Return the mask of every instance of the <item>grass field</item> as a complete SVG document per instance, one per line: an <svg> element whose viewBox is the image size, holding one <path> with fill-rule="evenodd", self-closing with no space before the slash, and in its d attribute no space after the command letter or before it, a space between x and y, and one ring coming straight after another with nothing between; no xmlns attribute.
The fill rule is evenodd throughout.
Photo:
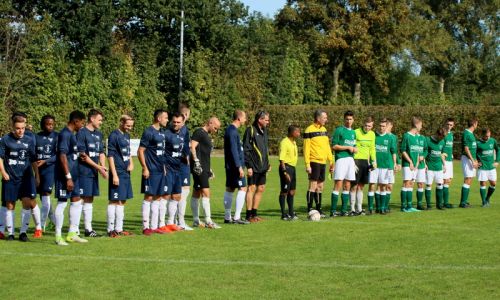
<svg viewBox="0 0 500 300"><path fill-rule="evenodd" d="M275 158L261 208L265 222L246 226L228 225L219 230L202 230L147 237L138 234L141 230L139 182L140 170L134 171L134 189L136 197L127 205L125 227L138 235L116 239L103 238L91 240L88 244L79 244L62 247L55 246L53 233L46 234L43 239L25 243L0 241L0 299L71 298L122 298L127 299L150 298L255 299L402 298L439 299L500 299L500 207L497 203L500 192L494 194L490 208L480 208L478 183L474 182L471 191L472 209L435 210L417 213L399 213L400 174L398 174L392 204L392 213L385 216L380 215L326 219L320 222L281 222L277 197L279 186ZM224 180L222 158L213 158L216 179L212 183L212 210L216 222L222 223ZM94 209L94 228L104 234L106 228L107 184L101 181L102 196L97 199ZM299 161L296 205L301 216L305 215L306 174L303 170L303 163ZM455 181L451 189L451 202L458 205L462 174L458 162L455 166ZM332 182L326 181L325 206L327 211Z"/></svg>

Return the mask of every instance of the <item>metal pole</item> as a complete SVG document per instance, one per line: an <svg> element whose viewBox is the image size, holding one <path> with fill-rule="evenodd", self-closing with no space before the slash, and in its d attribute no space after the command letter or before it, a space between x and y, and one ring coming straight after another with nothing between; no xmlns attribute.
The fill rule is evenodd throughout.
<svg viewBox="0 0 500 300"><path fill-rule="evenodd" d="M179 104L182 100L182 93L183 85L182 87L183 81L183 53L184 33L184 10L181 10L181 24L180 43L180 55L179 74Z"/></svg>

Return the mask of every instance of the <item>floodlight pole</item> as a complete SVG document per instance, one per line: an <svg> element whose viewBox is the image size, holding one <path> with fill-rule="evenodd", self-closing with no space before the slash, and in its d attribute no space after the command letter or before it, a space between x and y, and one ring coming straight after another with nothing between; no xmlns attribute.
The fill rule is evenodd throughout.
<svg viewBox="0 0 500 300"><path fill-rule="evenodd" d="M184 33L184 11L182 8L181 13L181 22L180 41L180 55L179 74L179 95L178 93L179 98L179 102L180 104L182 100L183 84L183 53Z"/></svg>

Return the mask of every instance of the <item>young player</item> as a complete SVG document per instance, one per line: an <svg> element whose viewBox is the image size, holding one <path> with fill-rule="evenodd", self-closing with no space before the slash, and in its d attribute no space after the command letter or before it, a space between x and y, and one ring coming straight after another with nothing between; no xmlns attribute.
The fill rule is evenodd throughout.
<svg viewBox="0 0 500 300"><path fill-rule="evenodd" d="M344 216L348 215L349 193L351 185L351 181L355 181L356 172L355 169L356 168L353 156L358 150L356 147L356 134L352 127L354 120L354 114L351 110L344 113L344 126L340 126L336 128L332 137L332 149L334 152L335 161L334 182L334 188L331 197L331 205L330 216L334 217L338 215L336 211L340 190L343 189L342 194L342 207L340 216ZM355 203L351 202L351 211L355 213Z"/></svg>
<svg viewBox="0 0 500 300"><path fill-rule="evenodd" d="M110 133L107 146L108 152L108 158L110 173L108 185L108 193L107 222L107 231L109 237L127 236L132 233L123 230L124 212L126 201L133 198L133 194L130 174L134 167L133 160L131 156L130 141L130 137L129 133L132 129L135 121L128 115L121 115L119 128Z"/></svg>
<svg viewBox="0 0 500 300"><path fill-rule="evenodd" d="M36 136L36 147L37 165L40 175L40 183L37 190L41 197L42 208L41 211L41 222L44 232L49 215L53 223L55 223L51 206L51 201L50 197L53 190L55 178L55 170L57 143L58 132L54 131L55 123L55 117L50 115L46 115L42 117L40 124L41 131Z"/></svg>
<svg viewBox="0 0 500 300"><path fill-rule="evenodd" d="M445 130L441 128L436 131L435 135L427 138L425 154L426 153L427 174L425 195L426 203L426 209L431 210L431 195L432 183L436 181L436 207L439 209L444 209L443 194L443 173L446 169L446 155L443 151L445 143L444 139L445 137Z"/></svg>
<svg viewBox="0 0 500 300"><path fill-rule="evenodd" d="M446 121L444 126L445 132L444 144L443 151L446 155L446 160L445 167L443 175L444 184L443 185L443 200L445 208L453 208L453 205L449 203L449 187L451 183L453 176L453 148L454 138L452 130L454 128L455 122L453 118L448 118Z"/></svg>
<svg viewBox="0 0 500 300"><path fill-rule="evenodd" d="M478 168L477 155L477 143L476 138L473 133L478 126L478 118L473 118L468 121L468 128L464 130L462 137L462 167L464 178L464 183L462 187L461 194L461 198L459 207L463 208L467 208L471 207L468 201L470 186L472 182L472 178L476 176L476 169Z"/></svg>
<svg viewBox="0 0 500 300"><path fill-rule="evenodd" d="M481 130L481 138L477 142L477 159L479 163L478 178L480 185L480 193L483 207L489 207L491 197L495 190L497 177L496 169L500 161L499 147L497 141L493 138L491 138L491 132L489 128L485 128ZM486 193L486 184L489 180L490 185Z"/></svg>
<svg viewBox="0 0 500 300"><path fill-rule="evenodd" d="M298 160L298 149L296 144L296 140L300 135L300 129L296 126L290 125L288 128L288 132L287 137L280 142L279 153L279 157L280 167L279 165L280 189L279 202L281 210L281 219L286 221L298 219L294 210L294 198L296 186L296 172L295 168ZM288 206L288 213L285 208L285 199Z"/></svg>
<svg viewBox="0 0 500 300"><path fill-rule="evenodd" d="M185 214L188 195L189 197L191 178L189 161L190 153L190 135L189 130L186 123L190 117L190 108L185 104L181 104L179 107L179 111L184 117L182 126L180 130L180 137L184 144L183 149L182 161L181 168L181 176L182 188L180 201L178 203L177 215L178 219L178 225L185 230L193 230L190 226L186 225L185 218Z"/></svg>
<svg viewBox="0 0 500 300"><path fill-rule="evenodd" d="M385 118L380 121L379 130L376 134L375 144L377 163L377 168L371 171L369 181L370 185L368 190L373 194L375 191L375 184L377 184L377 191L379 195L375 197L377 209L380 214L386 214L388 208L387 191L387 186L392 178L394 177L393 173L395 165L397 164L396 157L396 145L393 136L387 132L387 123L389 122ZM374 209L373 201L368 203L368 209L370 214L372 214Z"/></svg>
<svg viewBox="0 0 500 300"><path fill-rule="evenodd" d="M421 118L413 116L411 122L412 128L407 132L403 136L400 149L402 154L403 178L403 185L401 193L401 211L406 212L415 212L419 210L413 208L412 203L413 184L419 175L419 165L424 159L424 141L420 138L419 133L422 128L422 122ZM423 175L425 179L425 171Z"/></svg>
<svg viewBox="0 0 500 300"><path fill-rule="evenodd" d="M247 207L246 216L246 220L252 222L257 222L262 221L262 218L258 216L258 208L260 204L265 187L267 173L270 169L268 142L268 134L267 127L269 123L269 113L260 110L255 116L253 124L247 127L243 139L243 143L245 162L247 169L247 179L248 187L246 195L246 203Z"/></svg>
<svg viewBox="0 0 500 300"><path fill-rule="evenodd" d="M224 155L226 178L226 190L224 196L224 202L225 212L224 223L229 224L233 223L245 225L251 223L246 220L241 220L241 212L245 204L246 186L246 182L243 169L245 164L243 146L238 132L238 128L246 123L247 118L245 112L237 109L233 114L233 122L227 128L224 135ZM234 219L231 218L232 197L235 189L238 189L236 200Z"/></svg>
<svg viewBox="0 0 500 300"><path fill-rule="evenodd" d="M145 129L142 135L138 151L138 158L142 168L142 172L141 191L144 195L144 200L142 206L143 230L143 234L148 236L154 233L161 234L166 233L158 227L159 223L160 203L162 196L167 194L167 189L165 167L165 136L164 129L167 125L168 119L168 112L162 109L156 109L153 115L153 124Z"/></svg>
<svg viewBox="0 0 500 300"><path fill-rule="evenodd" d="M320 213L322 218L325 216L322 211L322 194L325 178L326 162L328 161L330 165L329 170L332 174L334 169L333 160L333 156L326 128L324 126L328 120L327 113L323 110L319 109L314 112L314 123L307 127L303 135L304 140L303 145L304 160L309 180L309 186L306 198L308 211L312 210L314 201L316 208Z"/></svg>
<svg viewBox="0 0 500 300"><path fill-rule="evenodd" d="M85 237L100 237L101 235L95 232L92 227L93 207L94 196L99 196L99 182L98 173L100 173L104 179L108 179L108 172L105 163L106 157L104 153L104 142L102 133L99 130L103 121L103 116L102 112L96 109L91 109L88 114L87 125L77 132L76 136L78 149L80 157L79 164L79 180L80 196L83 200L83 212L85 232Z"/></svg>
<svg viewBox="0 0 500 300"><path fill-rule="evenodd" d="M204 126L195 130L191 139L191 161L190 163L193 176L193 187L194 189L191 201L191 205L193 216L193 227L204 227L212 229L218 229L221 227L211 220L210 198L209 179L213 177L210 161L210 156L213 146L210 134L215 134L219 129L221 125L219 120L215 117L211 117L205 124ZM205 224L201 223L199 217L199 202L200 198L205 217Z"/></svg>
<svg viewBox="0 0 500 300"><path fill-rule="evenodd" d="M417 174L415 180L417 184L417 194L416 192L417 200L417 210L421 211L426 210L423 205L424 195L424 190L427 176L426 175L427 166L426 163L425 158L427 155L427 138L419 133L417 136L418 138L419 145L423 147L423 152L419 156L423 157L418 164L417 170Z"/></svg>
<svg viewBox="0 0 500 300"><path fill-rule="evenodd" d="M394 134L392 132L393 127L393 123L392 119L388 118L387 119L387 132L392 139L393 144L394 143L396 151L396 163L394 167L393 171L389 171L389 182L386 187L386 202L384 205L387 214L390 212L390 204L391 196L393 188L393 184L395 183L395 173L402 169L401 162L401 157L399 151L399 146L398 137Z"/></svg>
<svg viewBox="0 0 500 300"><path fill-rule="evenodd" d="M18 116L13 116L12 121L12 131L4 136L0 141L0 172L2 175L2 206L6 208L5 222L8 234L7 240L11 241L15 239L14 235L15 229L14 215L16 202L19 198L22 202L22 217L19 241L24 242L29 241L27 232L32 212L32 209L36 228L34 238L42 238L42 231L40 221L40 211L35 200L36 194L36 186L39 182L38 168L36 164L35 143L34 139L30 136L25 135L26 123L25 118ZM0 232L0 239L4 239L3 232ZM35 175L33 178L33 171Z"/></svg>
<svg viewBox="0 0 500 300"><path fill-rule="evenodd" d="M54 214L55 222L55 241L57 245L62 246L68 245L62 238L62 228L64 221L64 211L67 205L68 198L70 199L69 220L69 231L65 241L71 242L86 243L87 240L79 237L79 226L82 210L82 202L80 196L78 161L78 152L77 141L75 133L82 129L85 123L85 115L79 111L74 111L70 114L67 126L60 131L58 136L55 185L56 192L55 195L58 201Z"/></svg>

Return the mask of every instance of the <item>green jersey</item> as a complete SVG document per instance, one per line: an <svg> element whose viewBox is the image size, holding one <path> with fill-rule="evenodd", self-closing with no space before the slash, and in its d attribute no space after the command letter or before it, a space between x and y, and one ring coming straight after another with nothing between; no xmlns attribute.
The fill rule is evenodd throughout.
<svg viewBox="0 0 500 300"><path fill-rule="evenodd" d="M466 155L465 149L466 145L468 147L472 157L474 159L476 158L477 146L476 137L475 139L474 133L467 129L463 131L462 140L462 155L468 156Z"/></svg>
<svg viewBox="0 0 500 300"><path fill-rule="evenodd" d="M418 134L418 142L422 150L419 155L422 157L426 157L427 155L427 139L425 136ZM425 169L426 165L424 160L423 160L419 162L418 169Z"/></svg>
<svg viewBox="0 0 500 300"><path fill-rule="evenodd" d="M340 126L336 128L332 137L332 147L337 145L342 146L349 146L356 147L356 136L355 131L344 126ZM353 157L353 153L347 150L342 150L338 151L335 151L335 161L341 158L349 157Z"/></svg>
<svg viewBox="0 0 500 300"><path fill-rule="evenodd" d="M481 163L480 170L491 170L495 169L494 162L500 162L499 147L497 141L493 138L490 137L487 141L479 140L477 142L477 160Z"/></svg>
<svg viewBox="0 0 500 300"><path fill-rule="evenodd" d="M377 167L384 169L393 169L394 165L393 154L395 154L396 150L393 137L389 134L382 134L376 133L375 145L376 151Z"/></svg>
<svg viewBox="0 0 500 300"><path fill-rule="evenodd" d="M428 137L427 140L426 145L427 151L426 161L428 169L428 170L435 171L442 171L443 169L443 165L442 156L445 143L444 139L440 141L436 141L433 137Z"/></svg>
<svg viewBox="0 0 500 300"><path fill-rule="evenodd" d="M395 134L391 133L389 133L393 141L395 149L396 158L396 162L399 166L401 163L401 158L399 153L399 149L398 145L399 145L397 136Z"/></svg>
<svg viewBox="0 0 500 300"><path fill-rule="evenodd" d="M446 161L453 161L453 147L454 139L453 134L454 133L450 132L445 136L444 141L443 153L447 154L446 155Z"/></svg>
<svg viewBox="0 0 500 300"><path fill-rule="evenodd" d="M412 161L414 166L418 166L417 165L418 158L424 154L424 140L417 134L413 134L407 131L403 136L400 149L401 153L406 152ZM402 167L408 167L410 166L409 162L405 159L403 159Z"/></svg>

